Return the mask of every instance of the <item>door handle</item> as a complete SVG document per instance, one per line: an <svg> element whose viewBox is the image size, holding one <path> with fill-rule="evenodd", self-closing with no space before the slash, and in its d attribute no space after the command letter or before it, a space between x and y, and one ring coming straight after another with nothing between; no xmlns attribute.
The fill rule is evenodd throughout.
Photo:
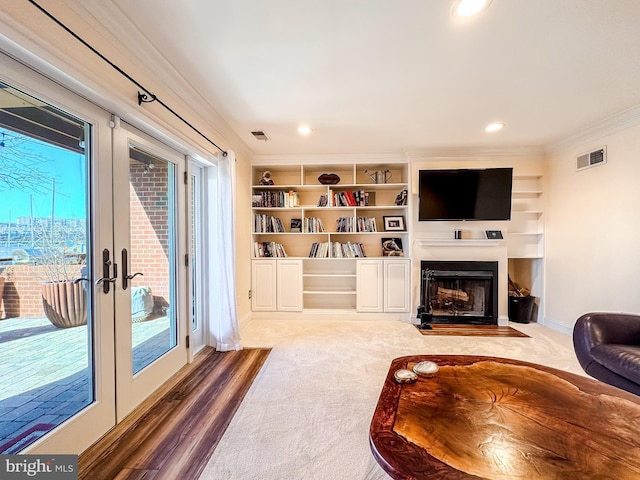
<svg viewBox="0 0 640 480"><path fill-rule="evenodd" d="M103 292L106 294L110 292L110 284L115 282L118 276L117 271L117 264L113 264L113 277L111 277L111 267L112 263L110 259L110 253L108 249L104 249L102 253L103 267L103 277L99 279L95 282L96 286L102 284L103 288Z"/></svg>
<svg viewBox="0 0 640 480"><path fill-rule="evenodd" d="M114 283L117 279L117 277L107 278L108 277L105 277L101 278L96 281L96 285L98 285L103 284L104 286L105 293L108 293L109 289L109 283Z"/></svg>
<svg viewBox="0 0 640 480"><path fill-rule="evenodd" d="M129 285L129 280L130 280L137 276L142 276L145 275L141 272L136 272L130 276L128 273L128 268L129 264L128 259L128 252L126 248L123 248L121 253L122 259L123 271L122 286L123 290L127 289Z"/></svg>

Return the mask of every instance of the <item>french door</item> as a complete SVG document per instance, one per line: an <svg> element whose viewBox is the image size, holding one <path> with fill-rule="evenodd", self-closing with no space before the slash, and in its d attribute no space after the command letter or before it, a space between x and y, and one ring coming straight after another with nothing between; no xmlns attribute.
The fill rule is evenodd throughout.
<svg viewBox="0 0 640 480"><path fill-rule="evenodd" d="M191 278L184 257L193 239L188 224L187 165L183 155L127 125L106 112L0 53L0 192L4 200L0 206L0 409L4 414L0 436L0 453L79 453L95 442L187 362L186 337L193 327L188 324L194 307L186 291ZM44 297L50 286L64 283L70 300ZM59 319L51 312L61 306L72 318Z"/></svg>
<svg viewBox="0 0 640 480"><path fill-rule="evenodd" d="M5 177L0 181L6 234L3 246L11 253L0 265L3 275L0 356L0 407L4 413L0 453L78 453L90 445L116 424L115 338L114 333L115 305L113 295L102 294L102 264L100 251L113 248L112 132L108 113L5 56L0 53L0 161ZM49 290L58 292L51 297L44 295Z"/></svg>
<svg viewBox="0 0 640 480"><path fill-rule="evenodd" d="M187 271L184 261L187 246L186 211L186 168L184 156L116 119L114 131L113 191L114 221L113 265L118 271L111 271L109 280L114 291L115 306L116 412L118 422L187 362L187 350L186 346L188 306L186 299Z"/></svg>

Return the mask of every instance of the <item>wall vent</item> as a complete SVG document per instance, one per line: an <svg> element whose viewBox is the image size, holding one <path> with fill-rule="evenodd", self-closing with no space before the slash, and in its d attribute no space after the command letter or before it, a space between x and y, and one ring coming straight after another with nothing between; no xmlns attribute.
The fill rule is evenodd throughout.
<svg viewBox="0 0 640 480"><path fill-rule="evenodd" d="M577 156L576 169L578 171L595 166L601 165L607 162L607 158L606 145L597 149L581 154Z"/></svg>
<svg viewBox="0 0 640 480"><path fill-rule="evenodd" d="M269 138L265 132L263 131L252 131L251 134L258 140L265 141L265 142L269 140Z"/></svg>

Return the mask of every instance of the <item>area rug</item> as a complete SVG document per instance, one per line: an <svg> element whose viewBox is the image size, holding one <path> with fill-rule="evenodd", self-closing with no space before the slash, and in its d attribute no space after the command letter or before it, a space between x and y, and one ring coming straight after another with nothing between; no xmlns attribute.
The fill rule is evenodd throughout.
<svg viewBox="0 0 640 480"><path fill-rule="evenodd" d="M53 424L39 423L26 430L7 442L0 445L0 454L16 454L25 447L51 430L56 426Z"/></svg>
<svg viewBox="0 0 640 480"><path fill-rule="evenodd" d="M284 480L387 480L391 479L376 462L369 444L369 428L381 390L393 359L405 355L428 354L479 355L498 356L543 364L575 373L581 372L570 338L538 324L522 325L531 338L424 336L412 324L381 319L348 321L310 320L281 318L262 319L249 321L241 330L244 346L256 348L273 348L201 475L199 480Z"/></svg>
<svg viewBox="0 0 640 480"><path fill-rule="evenodd" d="M481 325L464 325L442 324L432 325L432 329L417 329L424 335L459 336L476 336L499 337L514 337L529 338L529 336L509 326Z"/></svg>

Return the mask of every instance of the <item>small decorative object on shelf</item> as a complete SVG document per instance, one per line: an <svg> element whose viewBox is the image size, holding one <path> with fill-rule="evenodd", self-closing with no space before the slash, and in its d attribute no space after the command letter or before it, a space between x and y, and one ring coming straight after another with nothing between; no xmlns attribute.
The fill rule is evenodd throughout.
<svg viewBox="0 0 640 480"><path fill-rule="evenodd" d="M382 246L382 250L383 256L404 256L402 245L402 242L400 238L381 238Z"/></svg>
<svg viewBox="0 0 640 480"><path fill-rule="evenodd" d="M329 174L330 173L322 173L318 178L318 180L321 184L326 185L334 185L339 183L340 182L340 178L337 174L333 173Z"/></svg>
<svg viewBox="0 0 640 480"><path fill-rule="evenodd" d="M407 205L408 190L404 189L396 196L395 203L396 206L402 206Z"/></svg>
<svg viewBox="0 0 640 480"><path fill-rule="evenodd" d="M437 375L439 368L437 364L433 362L429 361L423 361L414 365L413 370L417 375L428 378Z"/></svg>
<svg viewBox="0 0 640 480"><path fill-rule="evenodd" d="M261 176L259 183L261 185L274 185L274 182L271 177L271 172L267 170L261 174Z"/></svg>
<svg viewBox="0 0 640 480"><path fill-rule="evenodd" d="M418 377L417 374L410 370L406 369L399 369L394 372L394 377L397 383L412 383L416 381Z"/></svg>
<svg viewBox="0 0 640 480"><path fill-rule="evenodd" d="M302 230L302 219L300 219L292 218L290 222L290 232L293 233L300 233Z"/></svg>
<svg viewBox="0 0 640 480"><path fill-rule="evenodd" d="M486 237L487 239L492 240L496 240L503 239L502 231L498 230L487 230L485 231Z"/></svg>
<svg viewBox="0 0 640 480"><path fill-rule="evenodd" d="M406 231L404 216L383 216L384 226L384 231Z"/></svg>
<svg viewBox="0 0 640 480"><path fill-rule="evenodd" d="M387 183L392 176L392 172L388 169L386 170L379 170L373 171L365 170L364 173L368 175L375 184L383 184Z"/></svg>

